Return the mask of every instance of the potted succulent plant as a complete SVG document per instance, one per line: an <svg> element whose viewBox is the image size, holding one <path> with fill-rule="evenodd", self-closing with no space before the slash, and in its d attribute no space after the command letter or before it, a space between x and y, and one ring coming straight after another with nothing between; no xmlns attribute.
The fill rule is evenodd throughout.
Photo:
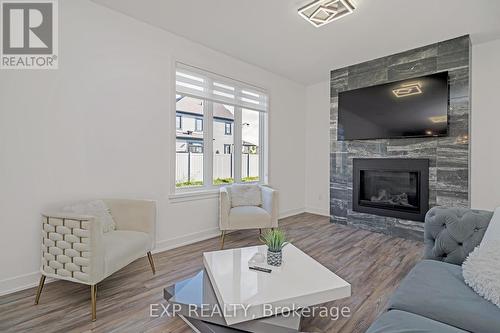
<svg viewBox="0 0 500 333"><path fill-rule="evenodd" d="M282 262L282 250L284 246L288 244L285 234L282 230L278 229L272 229L262 234L261 240L266 244L268 248L267 253L267 264L274 266L281 266Z"/></svg>

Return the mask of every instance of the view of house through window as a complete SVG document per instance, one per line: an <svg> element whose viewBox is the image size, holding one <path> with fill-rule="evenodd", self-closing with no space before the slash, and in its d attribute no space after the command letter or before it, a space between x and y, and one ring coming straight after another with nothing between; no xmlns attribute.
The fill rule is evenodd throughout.
<svg viewBox="0 0 500 333"><path fill-rule="evenodd" d="M234 183L234 149L230 149L234 146L234 138L232 134L227 132L227 127L232 125L235 121L234 116L234 106L225 105L218 103L213 103L213 184L216 185Z"/></svg>
<svg viewBox="0 0 500 333"><path fill-rule="evenodd" d="M242 109L242 161L241 165L242 169L241 173L242 181L246 182L259 181L259 142L260 128L259 124L260 112L246 109Z"/></svg>
<svg viewBox="0 0 500 333"><path fill-rule="evenodd" d="M176 187L193 186L203 186L204 144L204 138L203 131L197 125L198 121L204 114L204 101L202 100L180 95L176 95L176 118L178 127L176 131ZM180 123L177 119L181 119Z"/></svg>
<svg viewBox="0 0 500 333"><path fill-rule="evenodd" d="M183 65L176 72L176 165L175 180L176 188L201 187L209 187L237 182L258 182L263 180L261 173L265 169L262 154L264 150L265 136L263 123L267 115L267 96L255 88L230 79Z"/></svg>
<svg viewBox="0 0 500 333"><path fill-rule="evenodd" d="M176 115L176 129L181 129L182 127L182 116L180 115Z"/></svg>

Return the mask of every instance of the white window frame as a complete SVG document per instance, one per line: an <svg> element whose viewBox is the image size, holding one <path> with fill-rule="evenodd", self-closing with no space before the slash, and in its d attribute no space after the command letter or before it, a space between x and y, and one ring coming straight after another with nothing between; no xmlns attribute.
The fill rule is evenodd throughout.
<svg viewBox="0 0 500 333"><path fill-rule="evenodd" d="M215 196L219 192L219 188L225 185L213 185L213 103L219 103L234 106L234 125L231 129L233 137L234 170L233 174L233 178L235 182L241 183L242 167L241 163L242 149L242 109L247 109L259 111L259 181L251 183L268 184L268 133L269 95L264 89L226 77L209 72L199 68L186 65L180 62L174 61L173 66L172 95L175 98L171 98L173 111L171 117L175 117L177 113L177 109L176 105L177 101L176 95L183 95L204 100L203 120L204 152L203 185L190 187L176 187L176 156L172 154L170 198L172 199L191 200L190 197L203 196ZM250 91L257 91L265 96L265 111L255 109L248 101L247 96L241 96L244 105L238 105L224 101L215 100L215 101L194 95L178 92L176 82L176 73L180 64L183 68L187 67L216 78L217 82L233 82L237 84L238 88L243 87ZM176 132L174 129L172 137L173 146L176 147ZM173 127L176 127L175 121Z"/></svg>

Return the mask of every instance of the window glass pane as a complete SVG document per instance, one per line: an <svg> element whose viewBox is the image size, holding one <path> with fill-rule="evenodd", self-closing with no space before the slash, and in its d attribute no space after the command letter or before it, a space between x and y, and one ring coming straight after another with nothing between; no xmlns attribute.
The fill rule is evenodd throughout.
<svg viewBox="0 0 500 333"><path fill-rule="evenodd" d="M226 122L225 125L224 129L225 135L232 135L232 128L233 124L231 123Z"/></svg>
<svg viewBox="0 0 500 333"><path fill-rule="evenodd" d="M213 173L214 185L233 183L234 179L234 141L232 133L227 134L227 126L231 127L234 122L234 107L217 103L213 103Z"/></svg>
<svg viewBox="0 0 500 333"><path fill-rule="evenodd" d="M203 127L201 122L201 128L197 129L197 119L202 120L203 116L204 101L200 99L184 96L177 96L176 109L176 121L181 115L182 119L180 128L179 125L176 132L176 187L203 186Z"/></svg>
<svg viewBox="0 0 500 333"><path fill-rule="evenodd" d="M259 160L260 148L259 143L260 123L259 112L242 108L242 172L241 176L243 182L248 182L259 181L259 167L260 165Z"/></svg>
<svg viewBox="0 0 500 333"><path fill-rule="evenodd" d="M182 116L177 115L176 118L176 128L178 129L182 129Z"/></svg>
<svg viewBox="0 0 500 333"><path fill-rule="evenodd" d="M195 131L203 131L203 119L199 118L196 118L195 121Z"/></svg>

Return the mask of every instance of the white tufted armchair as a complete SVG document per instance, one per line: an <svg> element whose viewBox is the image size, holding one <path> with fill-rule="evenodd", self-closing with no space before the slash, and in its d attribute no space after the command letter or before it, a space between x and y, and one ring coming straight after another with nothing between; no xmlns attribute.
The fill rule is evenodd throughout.
<svg viewBox="0 0 500 333"><path fill-rule="evenodd" d="M118 199L108 199L103 201L109 209L111 215L116 225L115 229L104 233L100 219L95 216L70 213L59 210L42 214L42 240L41 277L34 304L38 304L40 296L46 277L50 277L91 285L92 322L96 320L96 306L97 284L105 278L139 258L147 254L151 268L155 275L155 270L153 258L150 252L153 246L156 215L156 206L154 201Z"/></svg>

